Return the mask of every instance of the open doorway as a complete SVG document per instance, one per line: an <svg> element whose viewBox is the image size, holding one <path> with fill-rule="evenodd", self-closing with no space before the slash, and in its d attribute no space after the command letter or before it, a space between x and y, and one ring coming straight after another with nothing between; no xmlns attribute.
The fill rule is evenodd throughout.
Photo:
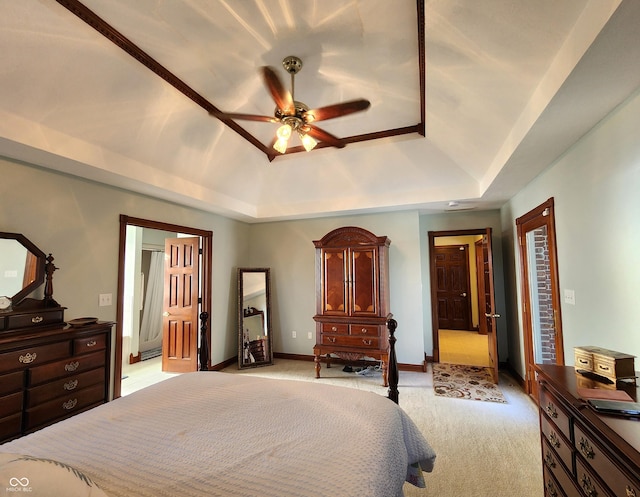
<svg viewBox="0 0 640 497"><path fill-rule="evenodd" d="M429 251L431 282L432 326L434 349L434 362L443 362L488 367L491 371L494 381L498 379L497 343L495 319L500 316L495 313L495 302L493 280L493 266L491 244L491 228L484 229L429 232Z"/></svg>
<svg viewBox="0 0 640 497"><path fill-rule="evenodd" d="M140 324L144 318L143 293L148 296L149 292L142 292L144 278L140 270L142 266L143 238L141 234L145 229L148 233L146 248L148 252L158 252L179 234L191 237L195 244L194 258L198 259L198 283L192 298L196 316L205 311L210 316L211 296L212 232L188 227L147 220L120 215L120 236L117 313L114 379L114 398L120 397L122 393L123 365L133 362L142 357L143 349L152 349L154 345L159 345L162 351L162 362L152 359L158 366L158 371L163 370L161 365L165 360L167 347L162 344L167 341L167 323L163 323L163 337L159 338L156 331L151 332L151 339L141 341ZM193 359L190 363L192 371L197 369L197 362L196 358L199 338L199 325L193 323L184 327L184 343L192 350L190 354ZM211 344L210 335L210 321L207 321L205 335L207 344ZM131 259L132 252L135 260L139 258L137 265L127 262L127 253ZM166 316L171 313L163 313L163 320L167 320ZM155 304L150 301L148 305L159 305L156 299ZM165 259L165 248L160 258ZM174 347L174 341L167 346ZM181 296L180 301L186 300ZM179 344L183 343L182 336ZM145 341L151 342L141 345ZM210 367L210 360L206 367Z"/></svg>

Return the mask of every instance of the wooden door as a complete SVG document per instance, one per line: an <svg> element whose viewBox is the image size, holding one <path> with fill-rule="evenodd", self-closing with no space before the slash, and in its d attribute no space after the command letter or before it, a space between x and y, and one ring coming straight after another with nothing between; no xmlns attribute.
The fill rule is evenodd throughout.
<svg viewBox="0 0 640 497"><path fill-rule="evenodd" d="M494 283L492 245L491 238L491 228L487 228L482 240L483 266L484 307L480 311L480 319L484 317L486 325L486 329L488 337L488 346L489 360L491 372L494 382L498 384L498 371L499 367L497 335L496 319L500 317L496 312Z"/></svg>
<svg viewBox="0 0 640 497"><path fill-rule="evenodd" d="M329 315L344 316L348 315L348 302L347 251L342 248L327 248L322 250L322 274L323 282L322 289L323 293L322 298L322 307L321 314Z"/></svg>
<svg viewBox="0 0 640 497"><path fill-rule="evenodd" d="M165 242L165 279L163 327L162 370L166 372L189 372L197 370L198 362L197 352L198 348L199 282L199 237L167 238Z"/></svg>
<svg viewBox="0 0 640 497"><path fill-rule="evenodd" d="M522 307L525 359L525 379L526 391L538 402L537 385L535 377L535 364L564 364L564 356L559 281L558 276L554 213L554 200L550 199L516 220L522 270Z"/></svg>
<svg viewBox="0 0 640 497"><path fill-rule="evenodd" d="M351 287L351 315L356 316L361 316L365 315L374 316L378 314L378 285L376 271L378 265L376 259L376 248L354 248L350 250L350 257L351 267L350 271Z"/></svg>
<svg viewBox="0 0 640 497"><path fill-rule="evenodd" d="M468 262L468 250L466 245L435 246L435 268L436 272L438 329L470 330L470 312Z"/></svg>

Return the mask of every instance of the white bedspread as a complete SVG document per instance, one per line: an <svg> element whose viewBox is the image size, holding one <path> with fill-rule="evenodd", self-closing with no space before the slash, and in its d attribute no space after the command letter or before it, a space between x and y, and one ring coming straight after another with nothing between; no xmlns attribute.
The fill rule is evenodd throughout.
<svg viewBox="0 0 640 497"><path fill-rule="evenodd" d="M249 376L212 372L199 372L180 375L51 426L33 434L0 446L0 452L11 452L58 460L84 471L111 497L243 496L280 497L324 496L387 497L401 495L408 465L420 462L423 470L430 472L436 455L410 418L393 402L377 394L316 383L267 379Z"/></svg>

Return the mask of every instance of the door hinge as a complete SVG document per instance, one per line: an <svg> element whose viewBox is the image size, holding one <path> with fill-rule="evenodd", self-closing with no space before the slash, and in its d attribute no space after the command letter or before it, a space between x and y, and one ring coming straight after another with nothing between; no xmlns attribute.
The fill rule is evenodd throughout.
<svg viewBox="0 0 640 497"><path fill-rule="evenodd" d="M198 249L198 254L201 255L203 254L203 249L201 248Z"/></svg>
<svg viewBox="0 0 640 497"><path fill-rule="evenodd" d="M200 296L197 300L198 305L199 304L202 304L202 299Z"/></svg>

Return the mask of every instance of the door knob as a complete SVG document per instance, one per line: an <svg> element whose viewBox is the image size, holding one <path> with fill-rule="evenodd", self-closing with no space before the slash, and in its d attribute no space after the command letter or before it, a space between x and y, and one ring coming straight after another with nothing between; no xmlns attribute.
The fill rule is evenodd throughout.
<svg viewBox="0 0 640 497"><path fill-rule="evenodd" d="M468 293L464 292L460 294L461 297L465 297L468 295L466 294Z"/></svg>
<svg viewBox="0 0 640 497"><path fill-rule="evenodd" d="M166 317L170 316L171 314L170 312L166 311L164 313L163 311L163 316Z"/></svg>
<svg viewBox="0 0 640 497"><path fill-rule="evenodd" d="M499 318L502 316L499 314L493 314L485 313L485 316L489 318Z"/></svg>

